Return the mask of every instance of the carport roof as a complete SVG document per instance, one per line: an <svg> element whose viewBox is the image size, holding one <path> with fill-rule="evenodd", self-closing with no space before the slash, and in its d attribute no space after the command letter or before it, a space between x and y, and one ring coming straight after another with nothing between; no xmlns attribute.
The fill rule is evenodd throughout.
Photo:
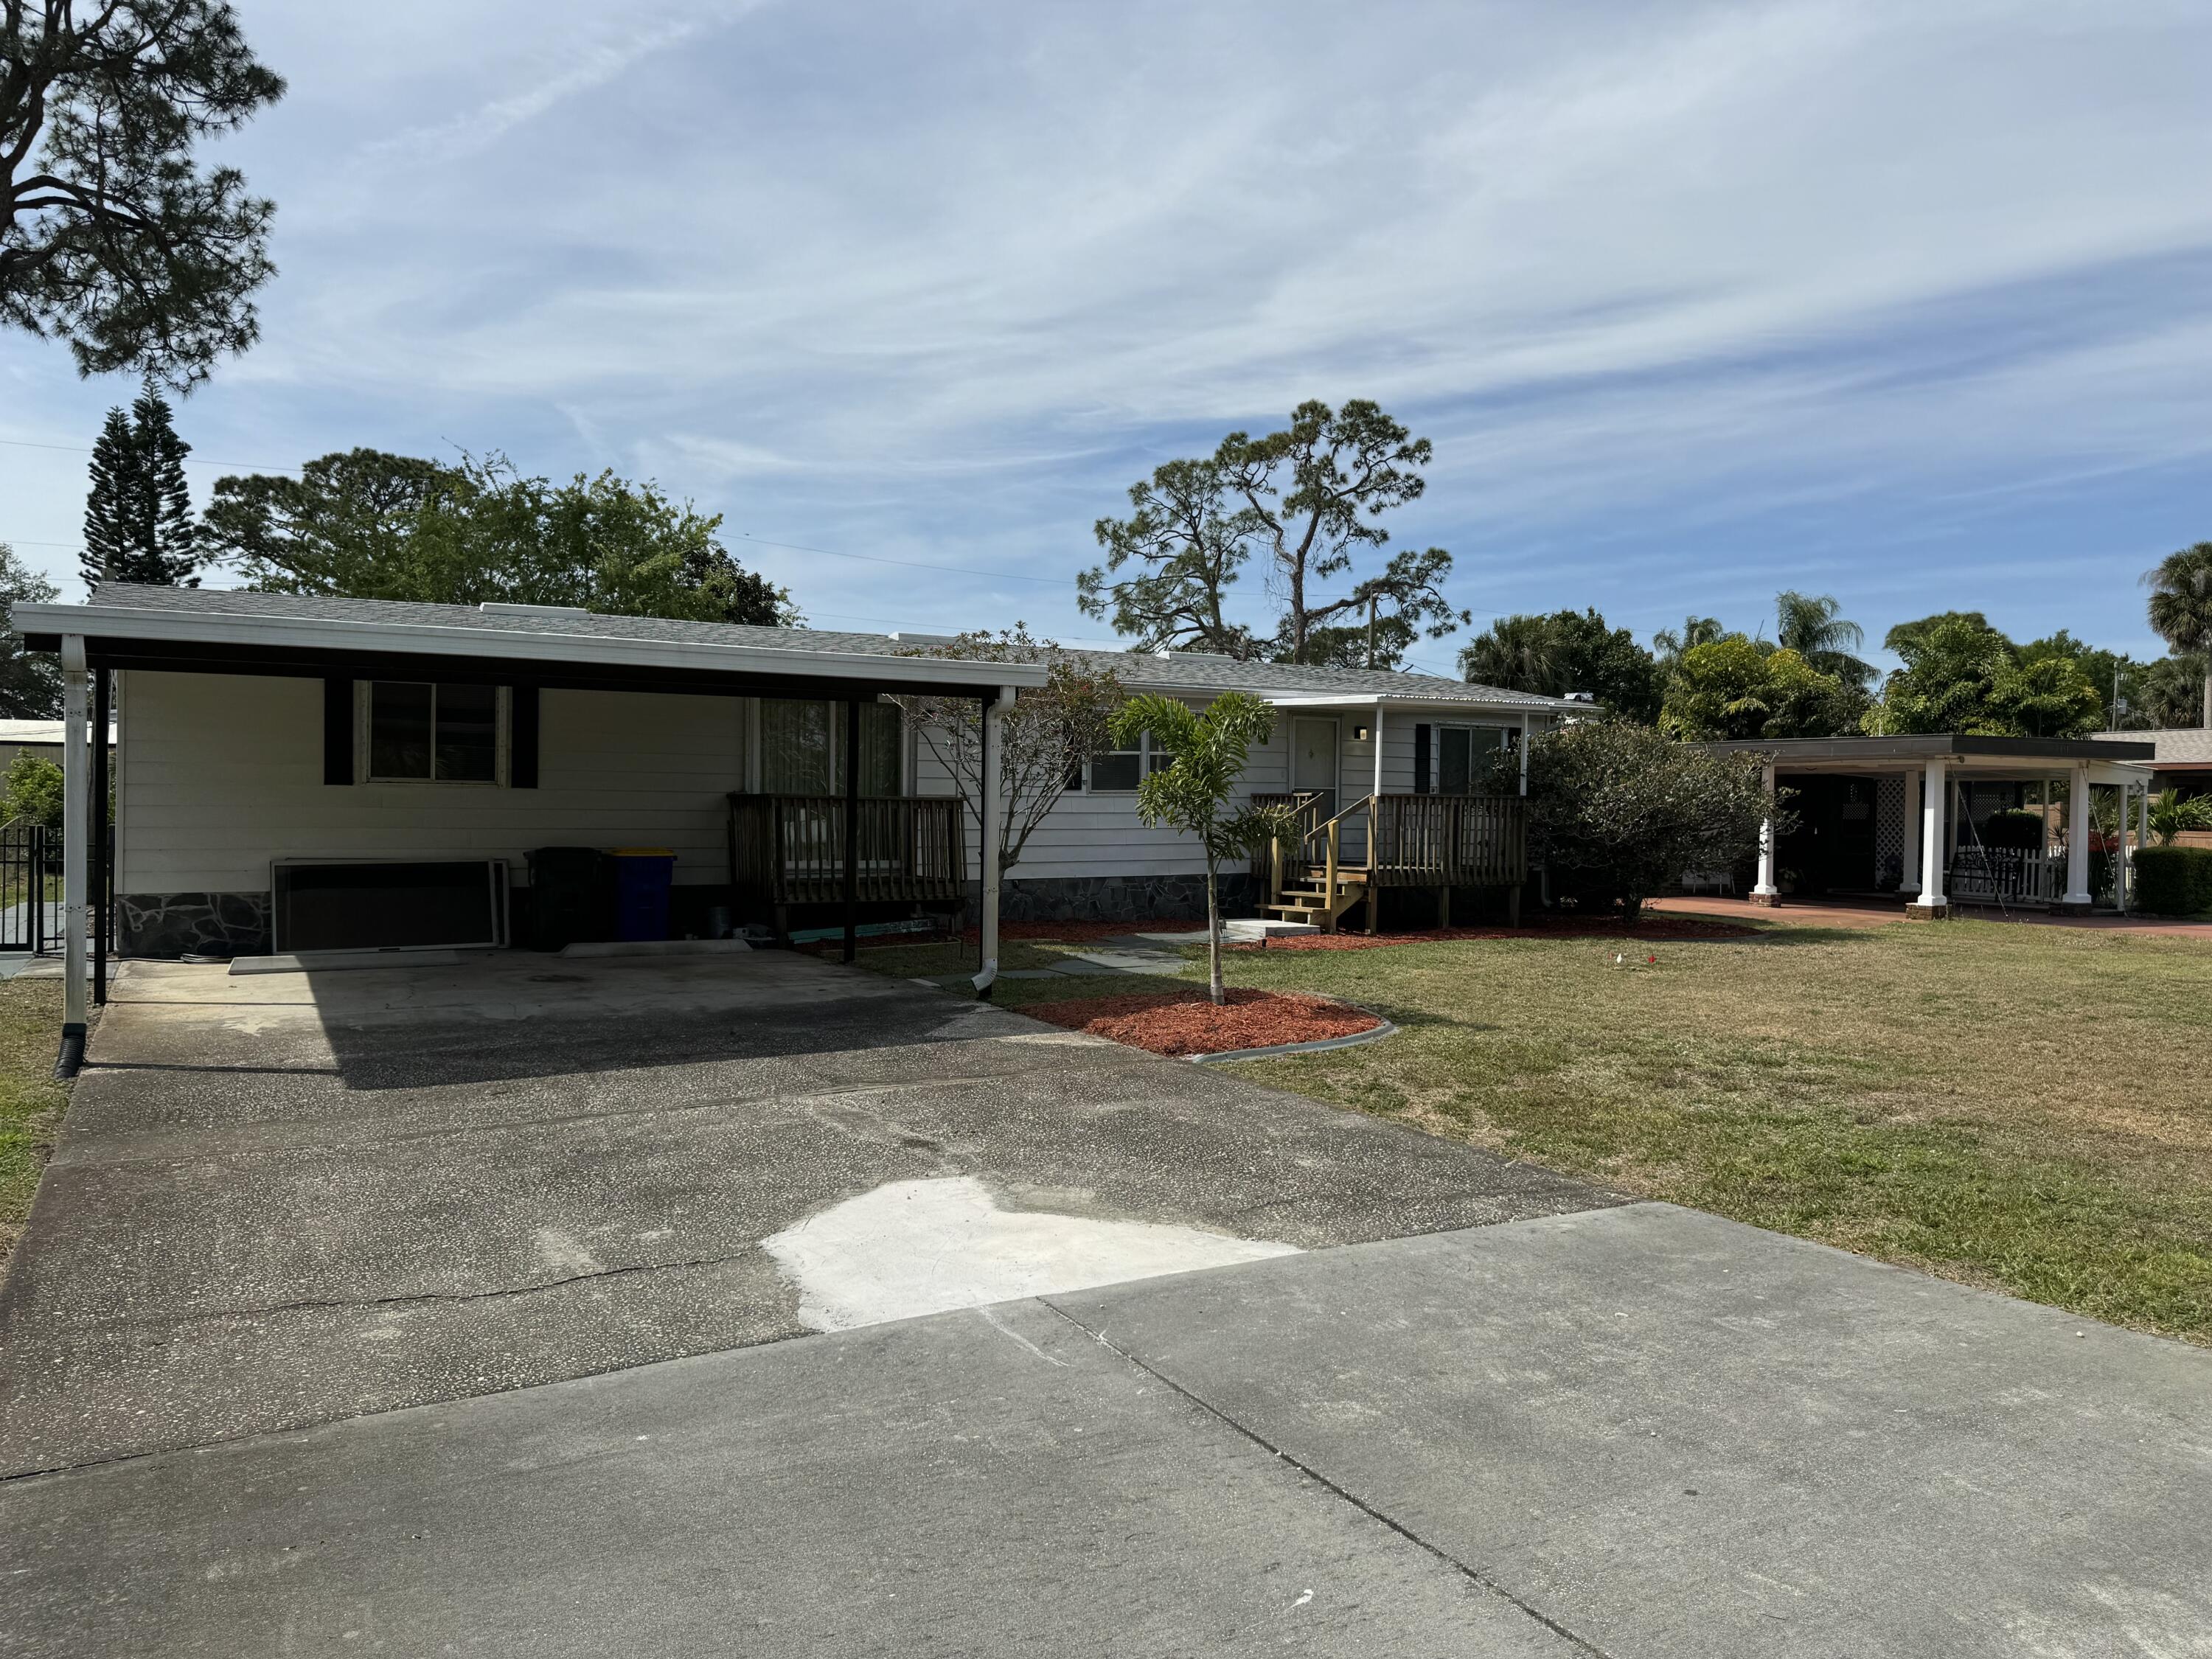
<svg viewBox="0 0 2212 1659"><path fill-rule="evenodd" d="M907 655L887 636L836 635L831 645L798 643L800 632L514 605L451 605L106 583L86 605L15 605L11 623L32 649L56 650L63 635L82 635L90 661L106 666L256 673L434 672L442 678L525 678L546 682L762 690L829 679L848 691L905 690L974 693L1045 684L1043 666Z"/></svg>
<svg viewBox="0 0 2212 1659"><path fill-rule="evenodd" d="M2058 763L2150 763L2155 752L2152 744L2108 739L2069 739L1944 733L1892 736L1718 740L1699 745L1717 751L1759 754L1784 767L1793 763L1852 763L1871 766L1913 764L1936 759L2025 761Z"/></svg>

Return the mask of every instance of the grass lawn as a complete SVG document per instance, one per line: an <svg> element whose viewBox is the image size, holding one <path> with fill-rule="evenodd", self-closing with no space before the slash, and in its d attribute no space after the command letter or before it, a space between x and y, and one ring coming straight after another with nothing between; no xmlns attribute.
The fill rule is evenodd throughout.
<svg viewBox="0 0 2212 1659"><path fill-rule="evenodd" d="M60 979L0 981L0 1258L5 1258L19 1236L66 1099L64 1088L52 1079L64 987Z"/></svg>
<svg viewBox="0 0 2212 1659"><path fill-rule="evenodd" d="M1342 952L1243 951L1230 957L1231 983L1344 996L1385 1012L1402 1030L1365 1048L1237 1066L1249 1079L1488 1146L1637 1195L1668 1200L2142 1328L2212 1345L2212 950L2202 940L1962 921L1846 930L1781 925L1754 940L1651 944L1657 966L1614 967L1615 942L1595 939L1474 940ZM949 949L864 951L868 967L915 975L957 969ZM1005 1006L1098 993L1100 981L1002 981ZM1192 950L1186 977L1203 977L1203 951Z"/></svg>

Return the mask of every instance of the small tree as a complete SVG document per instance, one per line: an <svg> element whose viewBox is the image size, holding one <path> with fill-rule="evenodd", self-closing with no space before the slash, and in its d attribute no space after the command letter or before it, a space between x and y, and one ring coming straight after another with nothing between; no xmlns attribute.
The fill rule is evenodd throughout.
<svg viewBox="0 0 2212 1659"><path fill-rule="evenodd" d="M1112 671L1090 672L1052 642L1035 640L1019 622L1010 630L964 633L948 644L917 649L902 654L979 661L1046 665L1048 678L1044 687L1025 690L1001 720L1000 767L1005 811L1000 818L1000 862L1002 873L1018 863L1028 841L1090 757L1111 747L1112 721L1126 696ZM975 697L908 694L892 698L933 757L945 769L981 834L983 793L983 714Z"/></svg>
<svg viewBox="0 0 2212 1659"><path fill-rule="evenodd" d="M1815 669L1794 650L1767 648L1738 633L1685 650L1675 665L1667 691L1661 726L1668 735L1692 740L1830 736L1853 729L1866 706L1863 694L1844 679Z"/></svg>
<svg viewBox="0 0 2212 1659"><path fill-rule="evenodd" d="M52 583L24 565L7 544L0 542L0 605L5 606L10 618L0 630L0 716L16 719L51 719L61 714L62 695L58 659L51 654L27 653L20 632L13 626L12 613L15 604L52 602L58 595Z"/></svg>
<svg viewBox="0 0 2212 1659"><path fill-rule="evenodd" d="M1200 714L1175 700L1154 694L1139 696L1125 704L1113 720L1113 736L1119 747L1133 747L1145 733L1174 755L1173 763L1141 781L1136 799L1139 816L1148 827L1164 823L1199 839L1206 860L1211 1001L1224 1003L1218 872L1223 859L1252 857L1295 833L1294 816L1288 808L1251 805L1224 817L1224 809L1246 766L1251 745L1269 741L1273 708L1248 694L1232 692L1218 696Z"/></svg>
<svg viewBox="0 0 2212 1659"><path fill-rule="evenodd" d="M2176 791L2169 787L2152 798L2148 815L2149 830L2161 846L2172 845L2181 832L2212 830L2212 796L2180 797Z"/></svg>
<svg viewBox="0 0 2212 1659"><path fill-rule="evenodd" d="M1644 898L1693 869L1729 867L1756 851L1762 823L1775 809L1757 759L1724 755L1668 739L1653 729L1618 722L1584 722L1563 727L1534 739L1530 747L1528 805L1531 856L1617 899L1631 924L1638 920Z"/></svg>
<svg viewBox="0 0 2212 1659"><path fill-rule="evenodd" d="M2153 590L2148 606L2149 625L2168 641L2177 653L2192 653L2203 663L2201 712L2203 726L2212 728L2212 542L2201 542L2170 555L2142 579Z"/></svg>
<svg viewBox="0 0 2212 1659"><path fill-rule="evenodd" d="M17 751L0 782L0 793L5 794L0 810L7 819L58 830L63 826L65 795L63 769L57 763L27 749Z"/></svg>

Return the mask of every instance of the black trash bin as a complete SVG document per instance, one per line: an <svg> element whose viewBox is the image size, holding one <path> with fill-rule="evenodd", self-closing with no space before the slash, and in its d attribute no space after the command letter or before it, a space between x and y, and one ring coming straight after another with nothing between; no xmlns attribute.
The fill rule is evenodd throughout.
<svg viewBox="0 0 2212 1659"><path fill-rule="evenodd" d="M531 873L530 946L537 951L555 951L571 943L604 939L611 936L611 884L606 854L593 848L557 847L533 849L527 857Z"/></svg>

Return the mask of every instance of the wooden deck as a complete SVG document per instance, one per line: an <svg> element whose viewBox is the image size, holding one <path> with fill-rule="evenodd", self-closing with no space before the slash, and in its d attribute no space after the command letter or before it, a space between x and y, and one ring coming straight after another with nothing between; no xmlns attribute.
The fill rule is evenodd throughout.
<svg viewBox="0 0 2212 1659"><path fill-rule="evenodd" d="M1315 795L1267 794L1255 797L1255 804L1287 806L1300 817L1297 844L1279 848L1266 877L1270 901L1262 908L1284 919L1313 921L1333 932L1346 912L1365 900L1370 932L1377 925L1377 906L1371 896L1385 888L1427 888L1438 894L1438 926L1449 925L1450 891L1456 888L1503 888L1513 893L1516 918L1518 892L1528 874L1525 800L1516 795L1387 794L1365 796L1324 822Z"/></svg>
<svg viewBox="0 0 2212 1659"><path fill-rule="evenodd" d="M842 797L732 793L728 797L730 876L737 903L757 914L798 904L842 902L845 897L846 802ZM964 896L964 805L958 798L864 797L858 800L856 895L860 902L957 902Z"/></svg>

